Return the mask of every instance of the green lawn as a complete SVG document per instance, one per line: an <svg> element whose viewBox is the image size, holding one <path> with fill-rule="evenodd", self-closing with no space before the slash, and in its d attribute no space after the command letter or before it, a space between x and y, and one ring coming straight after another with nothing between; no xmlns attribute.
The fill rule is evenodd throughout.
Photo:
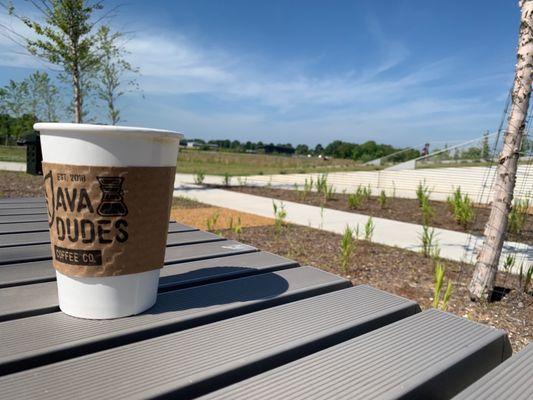
<svg viewBox="0 0 533 400"><path fill-rule="evenodd" d="M26 161L26 147L10 146L0 146L0 161L24 162Z"/></svg>
<svg viewBox="0 0 533 400"><path fill-rule="evenodd" d="M315 172L320 173L342 171L373 170L377 167L362 165L351 160L341 159L331 159L325 160L314 157L313 158L258 154L249 154L213 151L204 151L180 149L177 165L177 172L184 173L193 173L202 172L208 175L220 175L229 174L235 176L240 175L281 174ZM25 147L7 146L0 146L0 161L11 161L26 162L26 151Z"/></svg>
<svg viewBox="0 0 533 400"><path fill-rule="evenodd" d="M351 160L341 159L332 159L326 160L315 158L258 154L250 154L210 151L204 151L180 149L177 166L177 173L196 173L200 171L208 175L223 175L227 173L234 176L238 175L281 174L315 172L319 173L326 172L368 170L375 170L375 167L362 165Z"/></svg>

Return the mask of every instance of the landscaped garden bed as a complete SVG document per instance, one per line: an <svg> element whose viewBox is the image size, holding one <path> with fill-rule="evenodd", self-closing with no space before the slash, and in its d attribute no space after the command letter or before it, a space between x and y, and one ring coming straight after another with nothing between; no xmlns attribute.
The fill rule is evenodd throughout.
<svg viewBox="0 0 533 400"><path fill-rule="evenodd" d="M378 244L363 240L355 240L354 247L347 266L347 271L342 270L341 235L303 226L287 225L278 234L275 226L269 226L245 228L238 234L230 230L222 231L222 235L298 261L303 265L310 265L347 277L355 284L366 284L416 301L424 308L432 307L435 284L435 261L415 252ZM501 298L490 303L469 301L467 285L472 275L473 266L446 260L439 260L445 268L445 286L448 281L452 282L452 293L447 305L446 310L457 315L508 331L514 351L519 350L533 340L533 295L523 293L516 288L520 285L516 276L500 272L497 279L498 295L504 294Z"/></svg>
<svg viewBox="0 0 533 400"><path fill-rule="evenodd" d="M282 200L356 213L377 217L418 224L423 224L423 214L418 200L387 196L384 204L380 204L380 196L373 195L363 199L357 207L351 207L349 199L350 193L334 193L328 200L326 194L311 191L279 189L270 187L248 186L229 186L224 189ZM429 222L429 226L462 232L466 231L481 236L490 213L490 209L485 206L473 205L474 216L466 230L457 222L449 204L442 201L429 201L432 212ZM520 234L509 233L507 240L515 241L533 245L533 215L529 214Z"/></svg>

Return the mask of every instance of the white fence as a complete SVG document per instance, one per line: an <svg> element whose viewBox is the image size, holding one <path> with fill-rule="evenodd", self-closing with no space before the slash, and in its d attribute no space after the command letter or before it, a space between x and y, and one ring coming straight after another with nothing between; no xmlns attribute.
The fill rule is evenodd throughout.
<svg viewBox="0 0 533 400"><path fill-rule="evenodd" d="M495 177L496 167L464 167L460 168L442 168L396 171L348 172L328 173L328 184L333 185L337 192L347 191L352 192L360 185L371 187L374 194L378 194L382 190L391 195L407 198L416 198L416 190L419 183L424 181L431 190L431 198L437 200L444 200L459 186L462 192L468 194L474 202L487 203L491 201L491 188ZM230 184L235 185L244 183L251 185L278 187L292 189L296 183L301 189L306 179L314 178L315 183L320 174L280 174L276 175L257 175L238 178L233 176ZM533 166L523 165L518 168L515 192L515 198L531 197L533 193ZM222 183L222 178L211 176L206 178L206 183Z"/></svg>

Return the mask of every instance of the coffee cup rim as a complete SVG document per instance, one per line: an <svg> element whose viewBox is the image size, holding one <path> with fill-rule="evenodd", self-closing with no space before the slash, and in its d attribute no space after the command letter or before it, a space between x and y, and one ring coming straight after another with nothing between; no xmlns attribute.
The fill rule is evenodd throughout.
<svg viewBox="0 0 533 400"><path fill-rule="evenodd" d="M33 125L34 130L48 134L56 132L60 133L65 132L73 134L79 133L81 136L85 133L120 134L143 134L160 137L177 138L181 139L185 135L174 131L141 127L124 126L116 125L81 124L73 123L62 123L40 122Z"/></svg>

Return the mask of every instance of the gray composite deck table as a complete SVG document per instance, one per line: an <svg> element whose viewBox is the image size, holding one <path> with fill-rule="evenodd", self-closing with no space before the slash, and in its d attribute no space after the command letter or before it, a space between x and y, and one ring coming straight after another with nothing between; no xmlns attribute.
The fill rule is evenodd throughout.
<svg viewBox="0 0 533 400"><path fill-rule="evenodd" d="M169 223L169 236L156 305L140 315L115 320L95 321L72 318L59 311L47 231L46 214L29 214L43 208L43 199L0 199L0 399L81 399L169 397L187 399L196 397L262 399L267 392L271 399L310 398L413 398L417 395L450 398L507 358L510 352L506 334L439 311L422 311L415 302L363 285L353 286L345 279L241 243L175 223Z"/></svg>

